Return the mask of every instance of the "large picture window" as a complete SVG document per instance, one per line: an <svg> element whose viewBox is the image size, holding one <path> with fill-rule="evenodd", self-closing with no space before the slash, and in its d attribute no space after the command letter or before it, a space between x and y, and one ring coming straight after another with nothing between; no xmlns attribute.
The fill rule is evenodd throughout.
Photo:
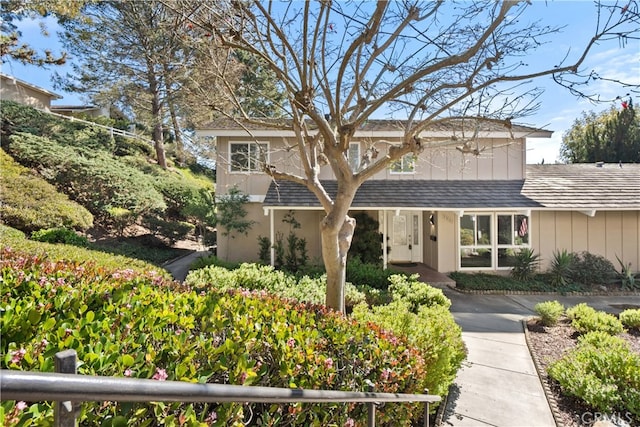
<svg viewBox="0 0 640 427"><path fill-rule="evenodd" d="M460 217L459 227L460 269L489 269L512 268L515 264L515 256L524 247L529 247L530 242L529 233L529 216L513 213L479 213L477 214L465 214Z"/></svg>
<svg viewBox="0 0 640 427"><path fill-rule="evenodd" d="M267 161L268 144L264 143L246 142L231 142L229 151L230 155L230 172L261 172L263 164Z"/></svg>

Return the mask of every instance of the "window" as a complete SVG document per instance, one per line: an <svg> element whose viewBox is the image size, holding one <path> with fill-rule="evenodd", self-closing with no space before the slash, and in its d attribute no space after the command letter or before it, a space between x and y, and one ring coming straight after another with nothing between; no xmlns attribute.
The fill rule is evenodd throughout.
<svg viewBox="0 0 640 427"><path fill-rule="evenodd" d="M529 247L529 216L512 213L498 213L496 214L468 214L460 217L460 232L459 236L460 254L460 267L476 269L483 268L489 269L500 268L512 268L515 264L515 257L522 247Z"/></svg>
<svg viewBox="0 0 640 427"><path fill-rule="evenodd" d="M408 153L402 157L402 158L391 163L390 168L391 173L414 173L416 164L417 156L412 153Z"/></svg>
<svg viewBox="0 0 640 427"><path fill-rule="evenodd" d="M460 259L462 268L490 268L492 265L492 243L491 220L491 215L463 215L460 219Z"/></svg>
<svg viewBox="0 0 640 427"><path fill-rule="evenodd" d="M350 167L353 172L357 172L360 167L360 161L361 157L360 150L360 142L351 142L349 145L348 155L348 159Z"/></svg>
<svg viewBox="0 0 640 427"><path fill-rule="evenodd" d="M515 264L515 256L523 246L528 246L529 242L528 218L526 215L510 214L497 214L498 234L498 268L505 267L512 268Z"/></svg>
<svg viewBox="0 0 640 427"><path fill-rule="evenodd" d="M230 145L230 172L258 172L262 170L262 166L267 160L268 143L256 143L250 142L240 143L232 142Z"/></svg>

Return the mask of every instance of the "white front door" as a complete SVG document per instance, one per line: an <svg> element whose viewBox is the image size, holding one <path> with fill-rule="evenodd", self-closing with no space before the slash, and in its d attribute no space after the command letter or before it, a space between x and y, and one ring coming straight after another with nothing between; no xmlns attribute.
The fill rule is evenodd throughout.
<svg viewBox="0 0 640 427"><path fill-rule="evenodd" d="M388 227L389 245L390 251L388 255L389 262L422 262L422 212L416 211L401 211L398 215L394 213L388 216Z"/></svg>

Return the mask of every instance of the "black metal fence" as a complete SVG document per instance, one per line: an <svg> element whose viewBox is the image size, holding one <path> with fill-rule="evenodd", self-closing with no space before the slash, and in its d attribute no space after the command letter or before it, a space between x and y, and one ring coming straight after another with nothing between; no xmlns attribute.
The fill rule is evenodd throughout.
<svg viewBox="0 0 640 427"><path fill-rule="evenodd" d="M352 392L325 390L308 390L254 386L246 386L219 384L204 384L175 381L159 381L144 379L76 375L76 354L74 350L67 350L56 354L56 373L45 373L11 370L0 370L0 395L2 400L43 401L54 401L55 427L76 427L76 410L83 401L164 402L245 402L268 403L341 403L354 402L368 405L368 427L375 427L375 406L380 403L407 402L424 402L424 426L429 427L429 405L440 401L440 396L424 394L409 394L377 393L372 390L365 392Z"/></svg>

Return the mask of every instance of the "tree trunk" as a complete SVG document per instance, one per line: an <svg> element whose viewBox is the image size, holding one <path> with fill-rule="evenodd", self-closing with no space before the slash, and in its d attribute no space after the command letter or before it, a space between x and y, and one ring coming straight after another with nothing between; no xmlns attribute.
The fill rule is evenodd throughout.
<svg viewBox="0 0 640 427"><path fill-rule="evenodd" d="M345 292L346 272L347 254L350 247L355 226L355 220L347 215L340 221L332 220L331 215L327 215L321 222L322 246L322 254L327 276L326 305L330 308L343 313L345 312Z"/></svg>
<svg viewBox="0 0 640 427"><path fill-rule="evenodd" d="M162 103L161 102L158 83L154 75L150 72L149 77L149 89L152 96L151 106L152 120L153 125L152 136L154 143L154 147L156 152L157 162L162 168L167 169L166 159L164 146L163 127Z"/></svg>

